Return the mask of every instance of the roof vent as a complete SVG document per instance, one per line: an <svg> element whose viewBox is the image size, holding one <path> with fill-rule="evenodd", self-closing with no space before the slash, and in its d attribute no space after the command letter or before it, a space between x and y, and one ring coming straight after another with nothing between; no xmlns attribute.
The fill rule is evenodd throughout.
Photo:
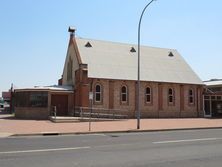
<svg viewBox="0 0 222 167"><path fill-rule="evenodd" d="M91 42L87 42L85 45L85 47L91 47L93 46L89 43Z"/></svg>
<svg viewBox="0 0 222 167"><path fill-rule="evenodd" d="M136 52L135 48L133 47L132 46L130 52Z"/></svg>
<svg viewBox="0 0 222 167"><path fill-rule="evenodd" d="M171 52L169 52L168 56L170 57L174 57L173 53Z"/></svg>

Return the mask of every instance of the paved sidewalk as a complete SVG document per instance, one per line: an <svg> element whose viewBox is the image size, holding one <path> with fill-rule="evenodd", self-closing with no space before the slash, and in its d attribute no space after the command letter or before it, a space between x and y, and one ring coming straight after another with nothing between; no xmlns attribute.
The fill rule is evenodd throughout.
<svg viewBox="0 0 222 167"><path fill-rule="evenodd" d="M125 131L129 132L138 131L157 131L164 130L187 129L211 128L222 128L222 119L216 119L196 118L191 119L141 119L141 129L137 131L136 126L137 122L136 119L122 120L115 121L111 121L91 122L91 133L108 132L123 132ZM47 120L19 120L15 119L10 115L0 115L0 137L4 137L16 135L38 135L54 133L57 134L70 134L89 133L89 122L60 123L53 123Z"/></svg>

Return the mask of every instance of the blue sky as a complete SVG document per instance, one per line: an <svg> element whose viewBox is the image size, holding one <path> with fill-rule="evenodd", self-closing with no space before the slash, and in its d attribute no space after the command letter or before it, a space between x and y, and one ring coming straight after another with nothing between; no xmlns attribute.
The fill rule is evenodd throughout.
<svg viewBox="0 0 222 167"><path fill-rule="evenodd" d="M17 88L26 87L31 87L37 85L50 85L57 84L57 80L61 77L67 50L67 46L69 37L67 30L70 25L76 27L78 37L137 44L137 34L138 22L142 9L150 0L65 0L61 1L57 0L21 0L17 1L13 0L2 0L0 3L0 69L1 73L0 82L0 92L9 89L12 82ZM192 68L199 76L203 80L214 78L222 78L221 60L222 34L222 0L209 1L205 0L158 0L150 5L143 18L141 29L141 43L144 45L167 48L173 48L177 49Z"/></svg>

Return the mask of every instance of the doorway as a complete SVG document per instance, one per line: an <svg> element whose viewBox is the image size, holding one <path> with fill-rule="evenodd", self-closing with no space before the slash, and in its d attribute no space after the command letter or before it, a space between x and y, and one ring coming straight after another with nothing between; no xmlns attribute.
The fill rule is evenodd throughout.
<svg viewBox="0 0 222 167"><path fill-rule="evenodd" d="M205 95L204 98L204 116L207 117L222 117L222 96L220 95Z"/></svg>
<svg viewBox="0 0 222 167"><path fill-rule="evenodd" d="M210 100L206 100L205 98L204 103L204 117L211 117L212 115L211 105L211 101Z"/></svg>
<svg viewBox="0 0 222 167"><path fill-rule="evenodd" d="M55 113L59 116L67 116L68 114L68 95L60 95L54 94L56 95L51 95L51 106L56 106L56 109L57 113Z"/></svg>

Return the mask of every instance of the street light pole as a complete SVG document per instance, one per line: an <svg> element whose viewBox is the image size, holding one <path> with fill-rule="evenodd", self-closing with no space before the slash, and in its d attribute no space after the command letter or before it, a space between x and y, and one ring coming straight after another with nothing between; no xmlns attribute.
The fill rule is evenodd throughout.
<svg viewBox="0 0 222 167"><path fill-rule="evenodd" d="M137 104L136 102L137 106L137 129L140 129L140 119L141 115L140 106L140 97L139 99L140 95L140 30L142 18L144 14L145 11L150 4L154 1L156 0L151 0L145 7L142 12L140 18L138 28L138 73L137 77L138 75L137 84Z"/></svg>

